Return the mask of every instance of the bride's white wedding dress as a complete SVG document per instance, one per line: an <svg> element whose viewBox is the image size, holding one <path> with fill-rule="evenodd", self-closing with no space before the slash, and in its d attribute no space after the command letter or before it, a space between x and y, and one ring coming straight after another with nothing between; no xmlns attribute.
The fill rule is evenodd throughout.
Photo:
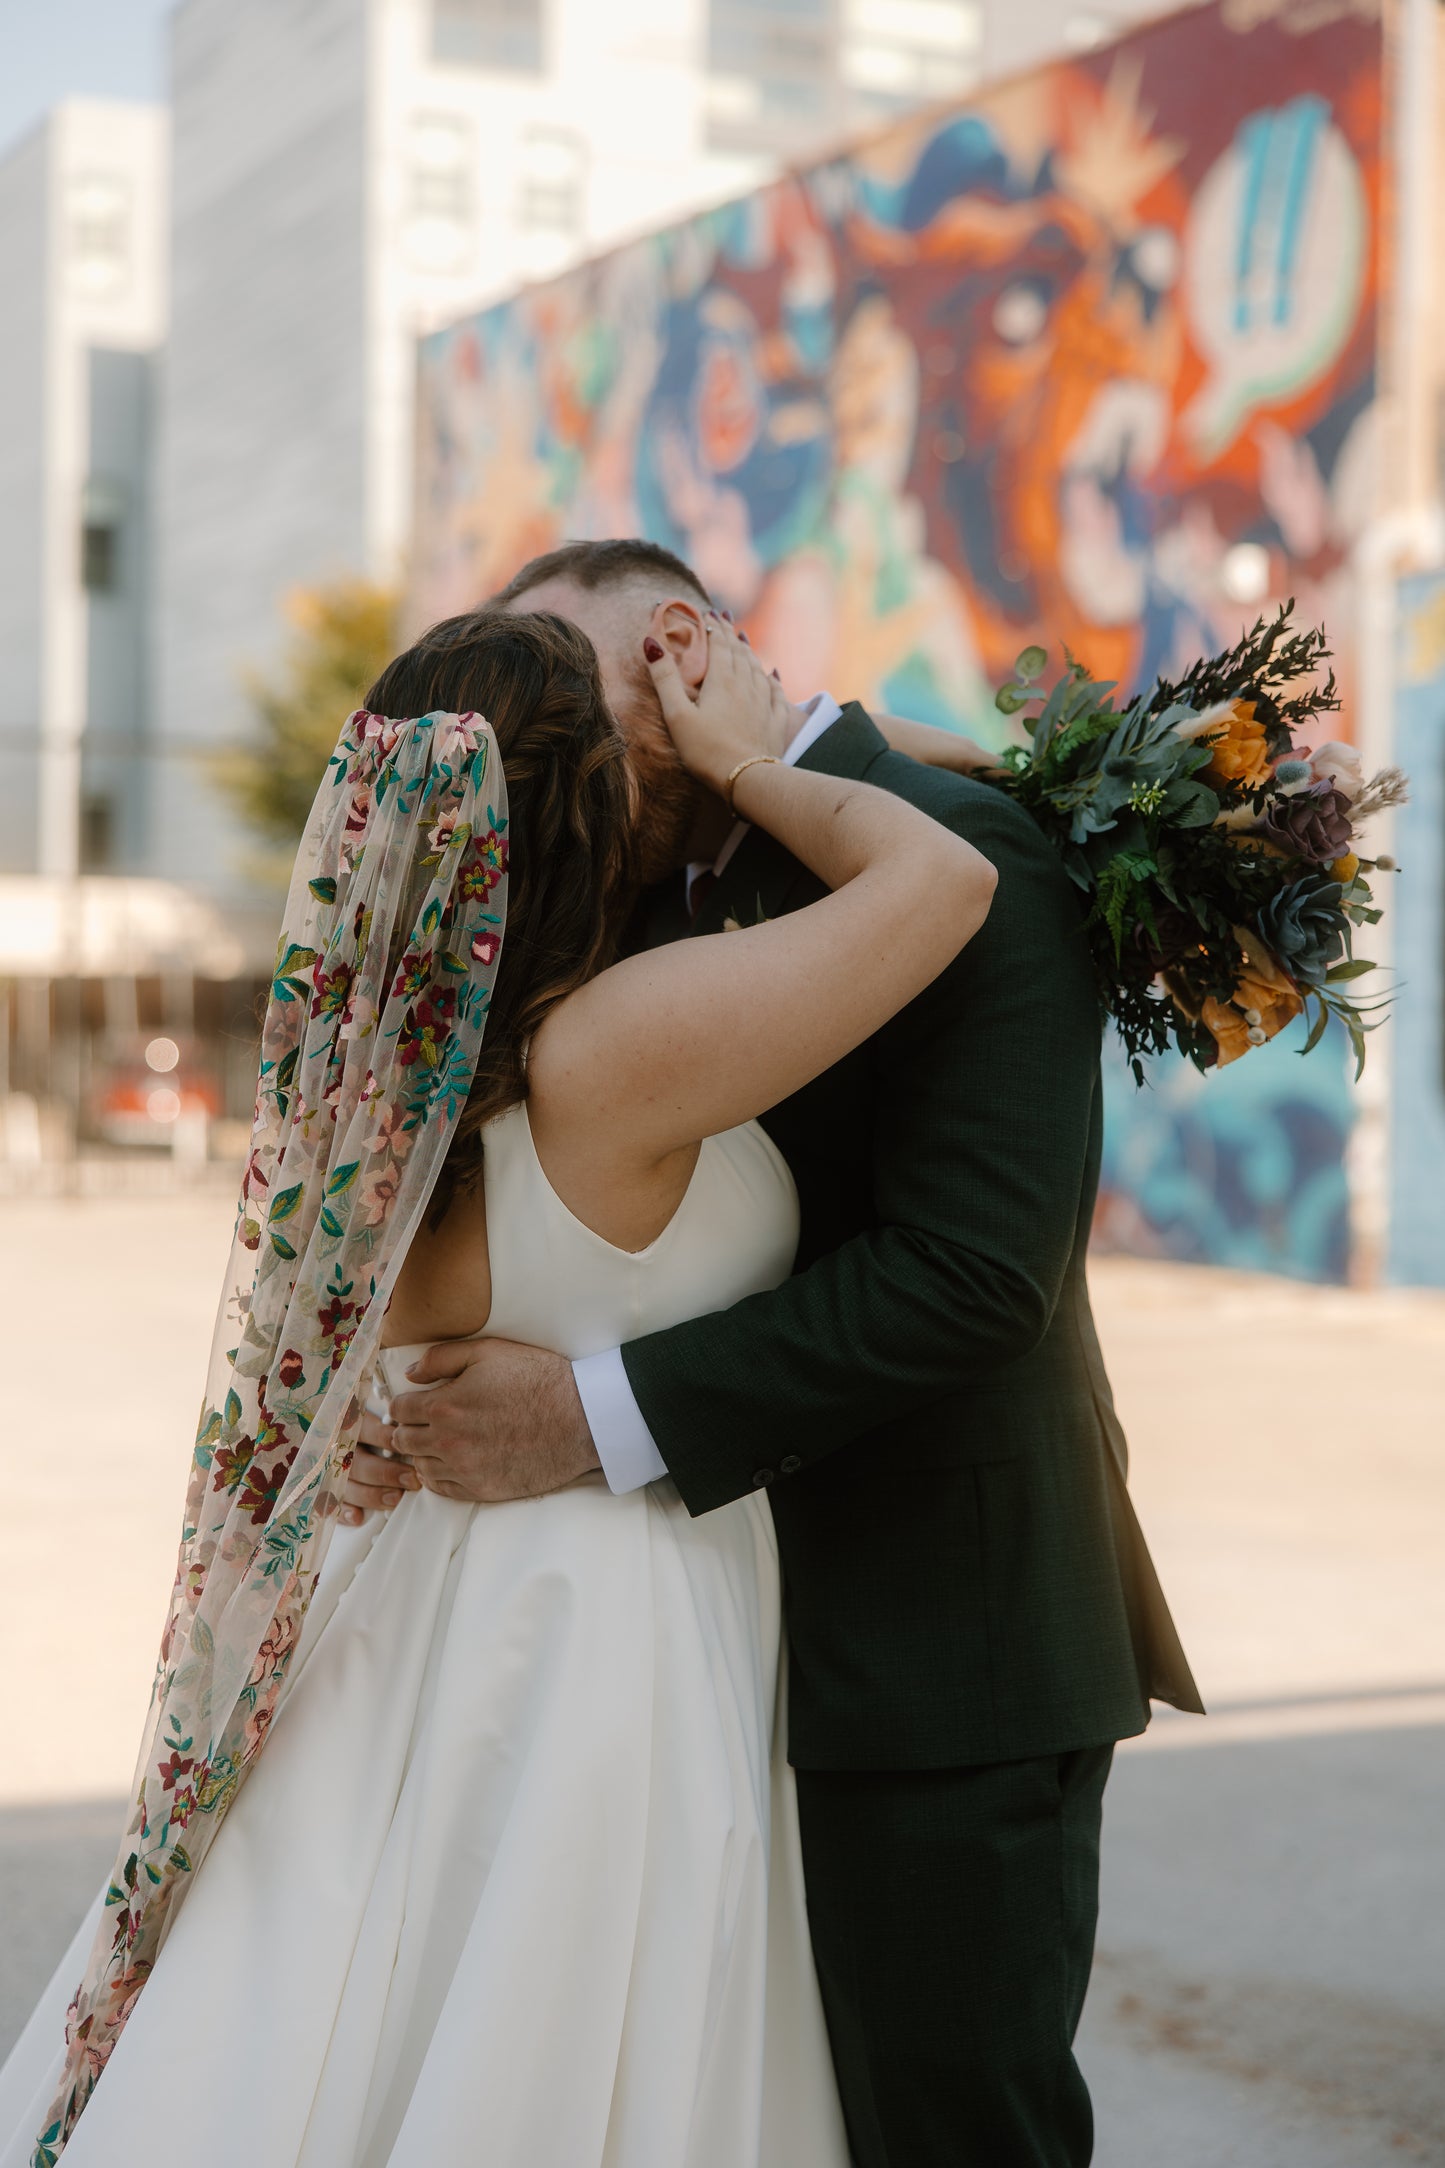
<svg viewBox="0 0 1445 2168"><path fill-rule="evenodd" d="M793 2168L845 2168L847 2154L806 1931L791 1776L774 1744L780 1595L771 1515L758 1497L693 1521L668 1483L618 1499L596 1477L545 1499L475 1509L421 1493L358 1532L337 1531L270 1741L216 1839L64 2157L65 2168L155 2168L182 2156L219 2168ZM488 1131L485 1190L494 1296L488 1332L582 1356L775 1285L791 1267L797 1202L783 1160L756 1125L706 1142L687 1196L666 1231L641 1254L619 1252L579 1222L550 1189L519 1107ZM0 2168L24 2168L58 2075L64 2014L95 1930L97 1902L0 2078ZM412 1349L384 1358L397 1385Z"/></svg>

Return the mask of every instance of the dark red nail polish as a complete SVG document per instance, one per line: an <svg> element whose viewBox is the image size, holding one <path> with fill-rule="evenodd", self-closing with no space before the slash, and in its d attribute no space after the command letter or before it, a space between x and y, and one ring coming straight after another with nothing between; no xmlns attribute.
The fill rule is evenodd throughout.
<svg viewBox="0 0 1445 2168"><path fill-rule="evenodd" d="M649 636L644 640L643 651L646 658L651 664L663 658L663 648L655 639Z"/></svg>

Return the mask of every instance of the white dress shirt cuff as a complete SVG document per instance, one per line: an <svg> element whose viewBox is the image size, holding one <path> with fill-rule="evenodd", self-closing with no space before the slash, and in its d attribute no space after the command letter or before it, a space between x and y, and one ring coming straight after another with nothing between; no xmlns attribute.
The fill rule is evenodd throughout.
<svg viewBox="0 0 1445 2168"><path fill-rule="evenodd" d="M619 1347L573 1362L573 1375L604 1475L611 1491L620 1496L665 1476L668 1471L633 1394Z"/></svg>

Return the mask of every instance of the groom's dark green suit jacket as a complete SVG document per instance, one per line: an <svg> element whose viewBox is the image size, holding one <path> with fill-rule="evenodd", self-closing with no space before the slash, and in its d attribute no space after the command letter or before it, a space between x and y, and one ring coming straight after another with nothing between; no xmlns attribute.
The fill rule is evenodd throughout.
<svg viewBox="0 0 1445 2168"><path fill-rule="evenodd" d="M1091 1315L1084 1268L1101 1152L1100 1019L1077 895L1032 821L994 789L896 756L856 704L803 756L802 767L871 782L922 808L972 842L997 865L999 883L986 927L931 987L853 1054L763 1118L796 1178L803 1220L796 1274L779 1289L630 1344L622 1354L633 1391L687 1507L697 1515L766 1487L778 1529L790 1650L790 1759L810 1769L926 1769L1061 1753L1140 1732L1151 1695L1194 1710L1201 1705L1125 1489L1126 1453ZM816 899L819 883L757 828L745 837L697 919L698 933L778 916ZM687 929L676 905L656 909L647 937L675 938Z"/></svg>

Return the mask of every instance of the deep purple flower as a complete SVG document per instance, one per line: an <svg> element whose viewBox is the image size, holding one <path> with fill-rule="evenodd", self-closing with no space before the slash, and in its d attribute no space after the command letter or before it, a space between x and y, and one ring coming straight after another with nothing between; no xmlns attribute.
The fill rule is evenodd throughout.
<svg viewBox="0 0 1445 2168"><path fill-rule="evenodd" d="M1272 800L1264 824L1267 834L1292 855L1319 865L1329 865L1347 853L1353 833L1349 798L1329 783L1323 780L1302 791Z"/></svg>

